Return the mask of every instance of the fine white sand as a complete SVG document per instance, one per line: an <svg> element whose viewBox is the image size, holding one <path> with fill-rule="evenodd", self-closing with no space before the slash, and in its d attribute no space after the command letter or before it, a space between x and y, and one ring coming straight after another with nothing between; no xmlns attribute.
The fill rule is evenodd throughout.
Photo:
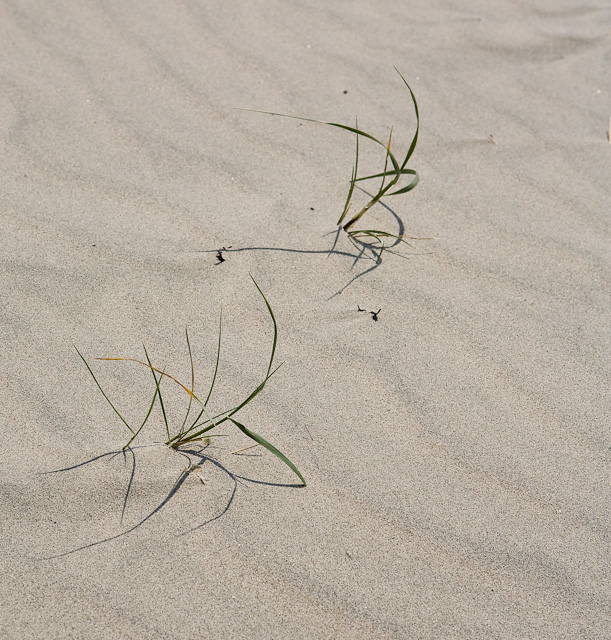
<svg viewBox="0 0 611 640"><path fill-rule="evenodd" d="M2 465L0 633L1 638L407 638L609 638L611 623L610 209L611 13L605 1L542 0L372 2L151 0L146 2L6 0L0 3L0 304ZM233 426L201 452L199 472L181 476L188 460L165 447L143 447L115 456L130 435L102 397L72 346L77 345L129 421L142 420L153 393L152 376L137 364L93 362L95 356L142 357L143 341L156 364L189 383L185 327L189 327L196 368L196 390L205 391L214 370L219 312L224 309L223 353L212 408L219 411L244 398L264 376L272 340L272 325L249 272L269 298L279 324L278 361L285 364L238 419L281 449L307 477L306 489L280 460L261 448L231 454L251 442ZM411 164L422 176L418 188L369 213L363 224L425 238L386 253L380 266L358 255L344 234L329 254L353 164L354 136L338 129L231 109L237 106L353 123L384 139L393 125L393 149L404 154L416 124L409 96L392 65L412 84L421 110L421 136ZM159 442L164 430L159 406L136 444ZM363 170L379 171L384 152L362 143ZM169 417L180 425L187 398L163 383L176 406ZM232 246L217 266L215 250Z"/></svg>

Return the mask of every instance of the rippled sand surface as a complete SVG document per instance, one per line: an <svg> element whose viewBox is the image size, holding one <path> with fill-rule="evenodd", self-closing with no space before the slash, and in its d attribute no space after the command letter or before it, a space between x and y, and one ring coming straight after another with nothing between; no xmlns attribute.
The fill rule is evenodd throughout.
<svg viewBox="0 0 611 640"><path fill-rule="evenodd" d="M608 638L611 621L610 219L611 13L605 3L542 0L373 2L155 0L146 2L5 0L0 2L0 389L1 460L0 635L4 638L423 638ZM157 365L188 383L191 375L184 331L188 326L199 392L206 392L214 371L219 312L223 306L223 355L211 406L217 412L248 395L265 374L272 338L271 322L248 274L255 277L274 309L279 328L277 359L285 363L239 420L284 451L308 479L305 489L279 460L260 447L234 454L251 441L225 423L207 448L191 446L186 458L164 447L140 446L121 454L128 432L100 394L72 345L79 347L128 420L141 421L153 394L152 377L137 364L94 362L94 356L143 357L143 341ZM232 109L240 106L353 124L385 140L393 126L393 149L404 154L416 126L412 106L394 64L412 85L421 111L420 141L410 164L422 177L417 189L369 212L369 225L427 239L386 250L379 265L334 234L353 164L354 138L346 131ZM158 405L136 445L159 442L165 433ZM188 399L168 385L169 419L180 427ZM384 153L362 143L362 170L380 171Z"/></svg>

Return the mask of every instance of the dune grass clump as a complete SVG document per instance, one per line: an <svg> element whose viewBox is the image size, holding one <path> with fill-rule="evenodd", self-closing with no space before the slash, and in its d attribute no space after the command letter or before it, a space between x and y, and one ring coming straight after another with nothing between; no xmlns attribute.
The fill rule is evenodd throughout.
<svg viewBox="0 0 611 640"><path fill-rule="evenodd" d="M353 127L348 125L265 111L246 109L244 110L322 124L343 129L356 134L356 155L348 192L343 211L336 225L346 232L351 241L366 239L374 239L379 245L381 254L384 248L384 238L392 238L408 244L403 237L382 230L372 229L353 229L354 225L373 207L384 197L404 194L415 188L420 180L416 170L405 168L414 152L417 144L419 131L419 111L415 96L410 86L400 72L394 67L409 91L416 115L416 130L406 154L400 163L391 150L392 136L392 128L387 143L381 141L372 135L358 128L358 119ZM361 137L372 141L385 149L384 169L381 173L358 177L359 151L359 141ZM355 214L348 218L356 183L362 183L373 180L382 180L371 199ZM411 179L408 184L402 187L396 188L403 176L407 176Z"/></svg>
<svg viewBox="0 0 611 640"><path fill-rule="evenodd" d="M165 427L166 437L165 445L176 450L183 446L199 441L207 442L208 438L226 435L208 433L226 422L230 422L257 444L263 446L287 465L306 486L304 478L295 465L275 447L260 436L236 420L235 416L243 408L255 399L281 365L274 367L274 362L278 332L276 320L269 302L252 276L251 277L265 303L273 325L273 340L271 354L265 375L261 383L243 400L227 410L211 415L208 407L217 379L220 359L222 331L222 313L219 323L218 343L215 370L206 398L202 401L195 393L195 373L188 331L185 332L190 361L191 373L191 384L190 388L165 371L153 366L146 347L143 345L146 362L132 358L122 357L114 357L94 358L103 361L122 361L142 365L150 370L154 381L154 393L146 414L139 426L131 426L118 410L103 389L89 364L75 346L76 351L85 364L99 390L130 433L130 439L122 449L127 450L139 435L147 423L156 403L159 403ZM172 381L188 394L189 400L185 416L180 427L171 427L162 393L162 381L165 379ZM197 407L195 420L191 416L194 403Z"/></svg>

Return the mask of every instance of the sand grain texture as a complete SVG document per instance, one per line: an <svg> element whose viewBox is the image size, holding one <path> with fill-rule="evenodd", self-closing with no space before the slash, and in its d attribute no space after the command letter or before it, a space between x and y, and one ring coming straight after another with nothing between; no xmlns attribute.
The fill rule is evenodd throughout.
<svg viewBox="0 0 611 640"><path fill-rule="evenodd" d="M441 0L408 2L152 2L4 0L0 2L0 305L2 466L0 633L1 638L466 638L608 638L611 625L610 257L611 149L606 136L611 108L611 12L605 2ZM143 340L155 360L186 381L190 377L183 328L189 326L201 390L213 372L219 309L224 307L225 339L216 406L223 408L258 384L268 359L272 327L248 275L252 273L274 307L279 325L278 359L286 363L240 420L288 454L309 481L305 490L276 458L258 449L230 455L250 442L237 431L212 442L199 473L180 478L186 460L166 449L154 446L79 464L121 448L128 434L100 396L71 343L88 356L140 356ZM233 105L358 124L383 139L393 125L397 154L413 133L413 114L394 64L414 87L422 115L421 140L411 163L422 176L418 189L371 212L371 220L394 232L438 238L388 252L379 266L358 256L344 237L329 255L352 164L353 138L340 130L232 110ZM123 363L95 365L129 418L141 417L152 392L146 372ZM161 439L162 421L157 414L140 444ZM215 265L215 250L232 245L224 263ZM376 323L356 307L381 311Z"/></svg>

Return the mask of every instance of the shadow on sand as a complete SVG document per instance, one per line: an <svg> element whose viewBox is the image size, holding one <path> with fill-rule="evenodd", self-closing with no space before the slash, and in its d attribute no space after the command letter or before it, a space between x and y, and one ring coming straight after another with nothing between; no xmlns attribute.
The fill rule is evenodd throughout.
<svg viewBox="0 0 611 640"><path fill-rule="evenodd" d="M177 536L181 537L204 527L221 518L226 514L234 500L240 483L244 482L275 487L298 488L304 487L301 483L290 484L266 482L249 478L232 473L221 463L205 451L208 445L203 445L200 449L191 448L187 449L173 450L184 457L188 463L187 468L183 469L173 486L157 506L135 524L120 533L75 548L61 553L37 558L41 560L50 560L70 555L117 539L129 535L163 510L166 505L177 495L189 475L202 469L205 463L210 464L225 473L232 482L232 490L227 502L219 512ZM69 472L87 466L103 459L111 460L117 456L122 455L126 464L129 461L131 467L129 480L123 500L121 515L121 525L123 520L135 476L137 463L136 450L149 447L166 445L157 443L149 445L141 445L136 447L104 453L71 466L41 473L40 475L48 475Z"/></svg>
<svg viewBox="0 0 611 640"><path fill-rule="evenodd" d="M368 242L355 238L351 239L355 251L338 250L337 246L340 236L344 232L340 227L322 237L333 235L332 245L329 249L313 250L307 250L282 247L270 247L258 246L237 248L231 247L221 249L226 254L256 251L269 252L278 252L315 255L334 255L347 257L352 259L351 272L360 264L367 265L355 275L351 276L346 284L328 298L329 300L341 294L357 280L370 274L382 264L382 253L388 253L407 260L407 257L392 250L403 242L397 239L383 248L374 241ZM387 205L380 201L379 205L392 215L398 228L396 235L404 238L405 227L400 217ZM197 251L197 253L211 253L218 254L219 249L206 249ZM417 238L407 237L407 239L433 239L431 238ZM364 193L372 197L367 191L360 189ZM221 264L225 260L217 262L217 266Z"/></svg>

